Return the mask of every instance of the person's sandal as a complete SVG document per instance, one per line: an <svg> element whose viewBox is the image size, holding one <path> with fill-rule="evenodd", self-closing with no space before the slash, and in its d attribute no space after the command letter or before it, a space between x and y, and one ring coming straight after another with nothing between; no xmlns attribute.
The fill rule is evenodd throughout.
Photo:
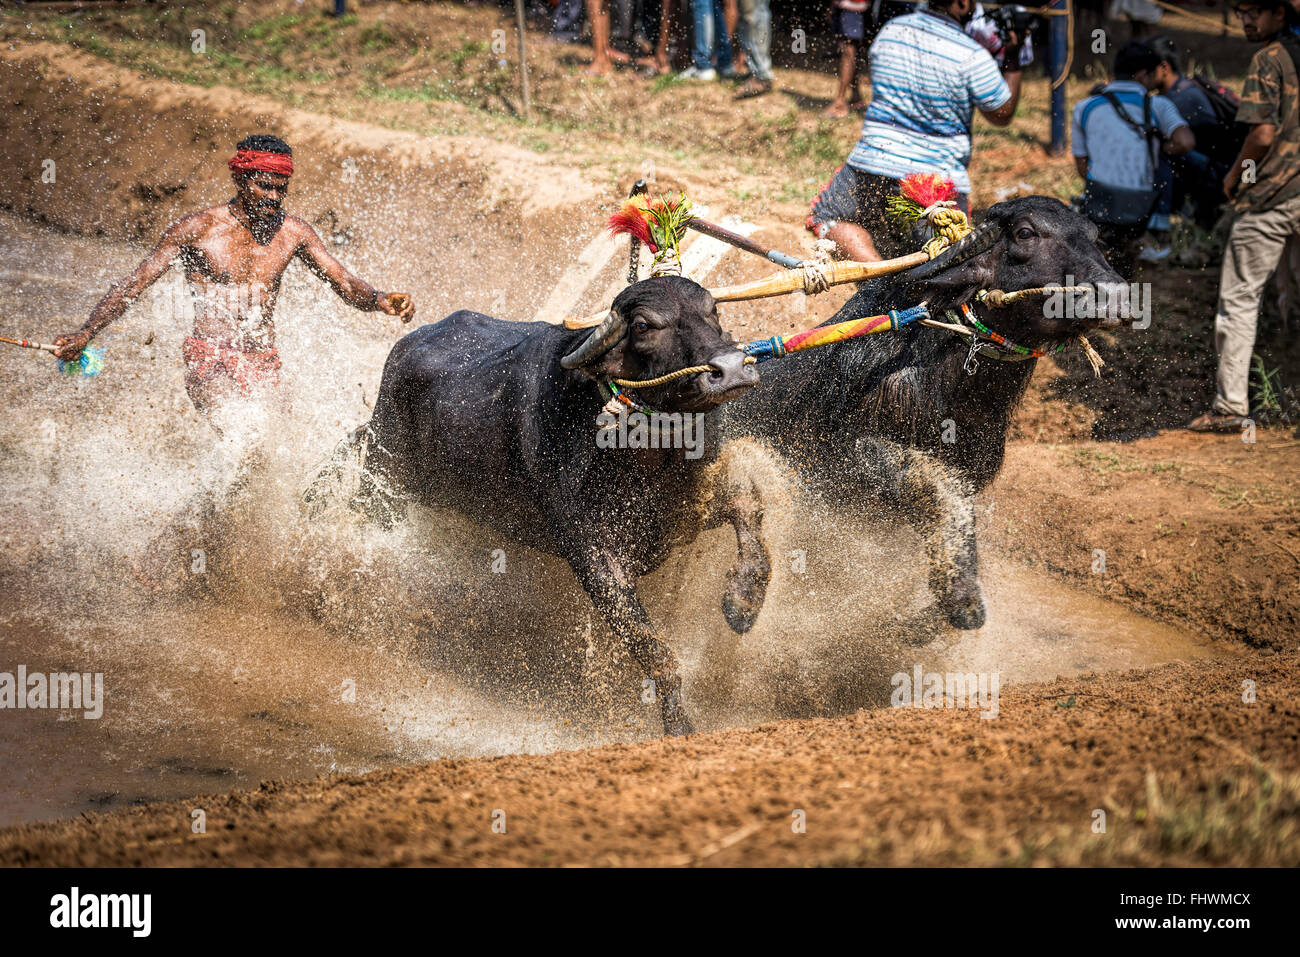
<svg viewBox="0 0 1300 957"><path fill-rule="evenodd" d="M1245 417L1239 415L1222 413L1211 411L1203 414L1192 420L1186 427L1189 431L1200 432L1231 433L1240 431L1245 421Z"/></svg>
<svg viewBox="0 0 1300 957"><path fill-rule="evenodd" d="M772 91L773 83L769 80L763 80L751 75L746 81L739 86L736 93L736 99L752 98L766 94Z"/></svg>

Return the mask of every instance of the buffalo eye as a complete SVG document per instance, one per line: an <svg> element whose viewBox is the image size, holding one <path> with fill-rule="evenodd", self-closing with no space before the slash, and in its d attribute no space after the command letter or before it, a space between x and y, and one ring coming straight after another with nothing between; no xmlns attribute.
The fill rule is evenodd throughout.
<svg viewBox="0 0 1300 957"><path fill-rule="evenodd" d="M643 333L648 330L649 326L644 320L637 320L634 324L633 328L639 333Z"/></svg>
<svg viewBox="0 0 1300 957"><path fill-rule="evenodd" d="M1032 228L1025 226L1021 226L1015 233L1016 238L1020 240L1027 240L1033 238L1035 234Z"/></svg>

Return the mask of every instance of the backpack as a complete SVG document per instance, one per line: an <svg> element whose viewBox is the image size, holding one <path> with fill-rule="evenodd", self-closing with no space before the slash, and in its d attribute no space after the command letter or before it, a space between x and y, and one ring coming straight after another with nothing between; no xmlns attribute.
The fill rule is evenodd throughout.
<svg viewBox="0 0 1300 957"><path fill-rule="evenodd" d="M1223 166L1232 165L1250 131L1250 125L1235 120L1241 98L1218 82L1198 73L1191 77L1192 81L1204 92L1211 105L1214 116L1214 125L1199 125L1193 128L1198 150Z"/></svg>
<svg viewBox="0 0 1300 957"><path fill-rule="evenodd" d="M1232 127L1236 122L1236 115L1240 102L1240 98L1226 87L1198 72L1190 78L1205 93L1211 104L1216 122L1222 127Z"/></svg>

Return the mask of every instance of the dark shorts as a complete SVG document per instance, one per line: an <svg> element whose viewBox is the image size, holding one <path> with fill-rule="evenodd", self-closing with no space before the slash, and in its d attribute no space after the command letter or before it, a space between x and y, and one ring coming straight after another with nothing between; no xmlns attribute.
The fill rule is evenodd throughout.
<svg viewBox="0 0 1300 957"><path fill-rule="evenodd" d="M899 194L899 180L861 171L846 164L839 168L813 202L804 226L820 238L836 221L858 225L870 233L878 251L887 258L912 252L917 248L911 237L903 235L885 216L887 198ZM969 216L969 197L959 193L957 197L958 208Z"/></svg>
<svg viewBox="0 0 1300 957"><path fill-rule="evenodd" d="M838 35L854 40L862 41L865 35L865 24L866 14L859 12L854 12L835 8L833 21L835 30Z"/></svg>

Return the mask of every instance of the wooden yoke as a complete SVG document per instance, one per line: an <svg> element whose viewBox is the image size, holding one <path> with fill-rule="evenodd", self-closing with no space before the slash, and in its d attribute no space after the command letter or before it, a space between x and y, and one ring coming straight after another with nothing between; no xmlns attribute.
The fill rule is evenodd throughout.
<svg viewBox="0 0 1300 957"><path fill-rule="evenodd" d="M786 270L753 282L709 290L717 302L750 300L803 292L814 294L826 286L865 281L918 266L928 261L930 257L926 252L917 252L903 257L871 263L847 261L811 261L802 268ZM564 319L564 326L569 329L589 328L599 325L609 313L607 309L587 317ZM815 277L810 281L810 271ZM824 286L817 288L823 280Z"/></svg>

